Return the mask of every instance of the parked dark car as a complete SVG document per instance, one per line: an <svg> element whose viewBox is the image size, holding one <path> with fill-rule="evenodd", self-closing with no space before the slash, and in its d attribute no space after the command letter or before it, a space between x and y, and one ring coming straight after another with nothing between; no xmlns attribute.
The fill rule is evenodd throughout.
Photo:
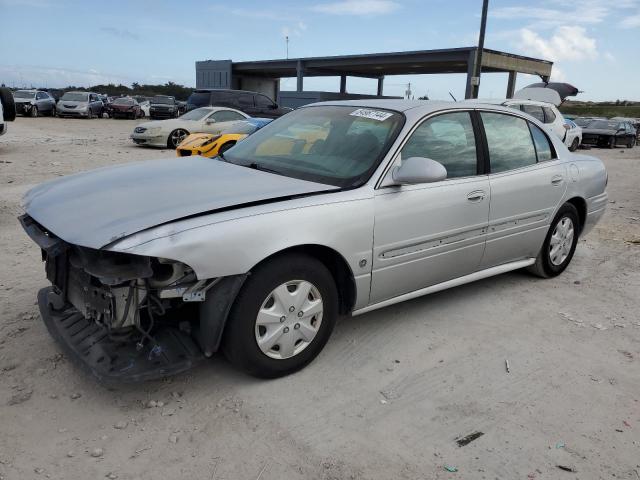
<svg viewBox="0 0 640 480"><path fill-rule="evenodd" d="M130 97L122 97L114 100L109 106L109 115L113 118L125 118L134 119L142 117L140 106L136 100Z"/></svg>
<svg viewBox="0 0 640 480"><path fill-rule="evenodd" d="M157 119L176 118L179 113L179 108L174 96L157 95L150 99L150 119Z"/></svg>
<svg viewBox="0 0 640 480"><path fill-rule="evenodd" d="M207 106L221 106L233 108L241 111L253 117L277 118L292 110L286 107L281 107L267 96L256 92L239 90L213 89L198 89L193 92L187 101L187 110L191 110L197 108Z"/></svg>
<svg viewBox="0 0 640 480"><path fill-rule="evenodd" d="M636 143L637 145L640 141L640 118L624 117L614 117L610 119L613 121L626 122L630 124L636 131Z"/></svg>
<svg viewBox="0 0 640 480"><path fill-rule="evenodd" d="M48 92L40 90L30 89L32 90L21 90L15 91L13 95L17 114L27 116L36 117L43 113L54 117L56 113L56 101Z"/></svg>
<svg viewBox="0 0 640 480"><path fill-rule="evenodd" d="M185 101L176 101L178 108L178 116L179 116L187 112L187 102Z"/></svg>
<svg viewBox="0 0 640 480"><path fill-rule="evenodd" d="M613 148L617 146L625 146L631 149L636 143L636 131L630 123L611 120L593 120L583 127L583 131L582 144Z"/></svg>

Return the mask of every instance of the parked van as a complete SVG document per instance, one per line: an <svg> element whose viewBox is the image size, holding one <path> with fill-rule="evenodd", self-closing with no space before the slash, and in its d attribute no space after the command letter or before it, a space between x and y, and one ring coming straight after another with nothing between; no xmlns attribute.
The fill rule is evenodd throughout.
<svg viewBox="0 0 640 480"><path fill-rule="evenodd" d="M241 111L253 117L277 118L292 110L286 107L281 107L267 96L256 92L240 90L216 89L196 89L187 100L187 111L197 108L207 106L220 106L233 108Z"/></svg>

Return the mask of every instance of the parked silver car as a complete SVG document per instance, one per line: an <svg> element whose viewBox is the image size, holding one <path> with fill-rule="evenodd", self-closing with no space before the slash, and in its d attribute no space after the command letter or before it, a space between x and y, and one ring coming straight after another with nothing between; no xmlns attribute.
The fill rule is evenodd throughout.
<svg viewBox="0 0 640 480"><path fill-rule="evenodd" d="M57 113L59 117L83 117L88 118L101 117L104 111L104 104L97 93L78 91L76 92L66 92L60 99L57 104Z"/></svg>
<svg viewBox="0 0 640 480"><path fill-rule="evenodd" d="M16 90L13 95L17 114L21 114L25 116L37 117L41 114L55 116L56 112L56 101L48 92L40 90L31 89L31 90Z"/></svg>
<svg viewBox="0 0 640 480"><path fill-rule="evenodd" d="M570 153L560 139L548 134L537 119L511 108L485 104L387 100L326 102L300 108L270 123L217 158L186 157L120 165L50 181L27 192L21 222L31 238L42 248L48 278L54 286L40 290L39 305L46 326L70 354L101 380L140 380L182 371L221 348L233 364L259 377L286 375L307 365L326 344L338 315L356 315L447 288L525 267L541 277L555 277L571 262L579 236L586 234L600 219L607 204L607 174L600 159Z"/></svg>

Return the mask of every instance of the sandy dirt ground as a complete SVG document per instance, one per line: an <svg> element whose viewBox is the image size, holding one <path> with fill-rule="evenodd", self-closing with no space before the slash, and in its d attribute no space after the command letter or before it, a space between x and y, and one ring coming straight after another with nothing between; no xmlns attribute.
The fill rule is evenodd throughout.
<svg viewBox="0 0 640 480"><path fill-rule="evenodd" d="M127 139L136 122L123 120L78 120L18 118L0 142L0 478L5 479L151 479L174 478L217 479L623 479L640 480L640 244L640 170L640 148L585 151L603 159L608 168L610 205L602 222L580 243L570 268L558 278L544 281L517 271L356 317L341 320L326 348L308 368L287 378L264 382L238 373L219 355L190 372L160 382L105 388L84 374L64 357L41 323L35 303L36 291L47 284L39 251L18 226L21 195L33 185L59 175L129 161L173 156L175 152L137 148ZM456 438L479 431L485 434L462 448L456 444ZM576 474L559 469L558 465L574 469Z"/></svg>

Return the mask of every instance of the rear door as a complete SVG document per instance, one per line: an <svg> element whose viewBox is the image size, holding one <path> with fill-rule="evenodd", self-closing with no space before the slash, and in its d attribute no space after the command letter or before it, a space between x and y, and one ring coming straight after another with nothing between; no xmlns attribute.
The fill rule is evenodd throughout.
<svg viewBox="0 0 640 480"><path fill-rule="evenodd" d="M486 246L482 264L485 268L509 262L537 256L557 207L563 196L567 186L565 166L558 159L547 132L523 118L503 112L481 112L480 116L484 130L490 167L489 179L491 194L491 205Z"/></svg>
<svg viewBox="0 0 640 480"><path fill-rule="evenodd" d="M381 187L375 191L374 253L370 302L374 303L468 274L478 269L483 254L489 211L490 192L488 177L483 170L483 164L478 161L478 139L471 113L456 111L431 117L419 125L409 137L400 152L399 160L419 156L433 159L443 164L447 170L447 180L423 184Z"/></svg>

